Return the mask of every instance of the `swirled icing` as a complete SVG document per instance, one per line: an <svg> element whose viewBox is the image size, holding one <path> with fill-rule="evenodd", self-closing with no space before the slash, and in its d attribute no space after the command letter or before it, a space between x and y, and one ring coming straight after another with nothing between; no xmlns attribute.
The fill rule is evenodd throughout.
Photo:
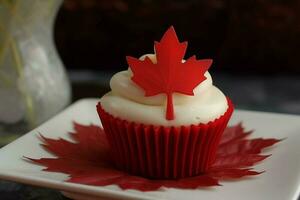
<svg viewBox="0 0 300 200"><path fill-rule="evenodd" d="M219 117L225 113L228 107L227 100L224 94L216 87L212 83L211 75L207 71L205 74L206 80L202 82L193 90L195 96L190 96L178 93L173 94L174 111L176 116L174 120L168 120L165 118L166 100L166 96L163 94L147 97L144 96L144 91L131 80L132 74L131 69L116 73L111 79L110 83L111 91L103 96L100 100L102 108L107 112L115 117L132 122L141 123L149 125L176 126L196 124L203 123L207 123ZM147 56L155 63L156 59L154 54L146 54L139 59L143 60Z"/></svg>

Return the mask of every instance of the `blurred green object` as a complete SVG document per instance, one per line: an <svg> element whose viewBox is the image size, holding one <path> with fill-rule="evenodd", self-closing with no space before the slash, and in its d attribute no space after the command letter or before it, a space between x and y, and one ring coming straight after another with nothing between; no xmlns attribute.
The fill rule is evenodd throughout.
<svg viewBox="0 0 300 200"><path fill-rule="evenodd" d="M53 27L55 16L63 0L1 0L0 3L0 138L5 137L7 141L16 137L12 135L20 135L35 127L55 114L69 104L70 100L70 85L68 80L62 63L56 51L53 40Z"/></svg>

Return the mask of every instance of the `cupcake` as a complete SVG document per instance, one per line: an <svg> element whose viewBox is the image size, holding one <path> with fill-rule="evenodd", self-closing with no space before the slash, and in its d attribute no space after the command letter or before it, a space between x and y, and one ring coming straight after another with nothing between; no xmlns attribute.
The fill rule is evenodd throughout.
<svg viewBox="0 0 300 200"><path fill-rule="evenodd" d="M208 69L212 63L211 59L197 60L193 57L183 60L187 44L179 42L172 26L166 32L160 42L156 42L154 46L155 53L143 55L138 59L127 57L129 69L115 74L111 79L110 83L111 91L103 96L97 106L97 110L108 140L115 165L120 169L132 174L154 179L176 179L198 175L208 170L215 158L217 149L223 132L227 125L233 111L233 106L229 98L224 95L219 89L212 84L212 79Z"/></svg>

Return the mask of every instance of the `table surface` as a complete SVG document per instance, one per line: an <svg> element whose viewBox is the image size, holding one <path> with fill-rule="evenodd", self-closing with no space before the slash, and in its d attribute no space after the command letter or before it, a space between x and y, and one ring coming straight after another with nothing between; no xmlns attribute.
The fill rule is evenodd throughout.
<svg viewBox="0 0 300 200"><path fill-rule="evenodd" d="M284 76L261 77L259 76L246 76L223 74L212 74L214 82L226 95L230 96L237 108L242 109L265 111L295 114L300 114L300 77ZM73 101L83 98L92 97L100 97L109 90L109 80L113 73L114 72L102 72L80 71L71 71L69 73L73 91ZM0 181L0 192L2 200L53 200L51 199L63 200L68 199L60 194L60 192L51 189L35 187L6 181ZM0 136L0 143L6 143L2 141Z"/></svg>

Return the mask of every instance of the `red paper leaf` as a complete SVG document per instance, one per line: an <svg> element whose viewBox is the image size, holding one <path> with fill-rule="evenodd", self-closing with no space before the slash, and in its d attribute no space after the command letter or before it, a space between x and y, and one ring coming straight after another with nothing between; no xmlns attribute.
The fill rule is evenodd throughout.
<svg viewBox="0 0 300 200"><path fill-rule="evenodd" d="M66 140L62 139L55 140L55 139L46 138L42 136L41 137L44 142L42 145L44 148L51 152L55 155L65 159L72 159L93 162L99 160L110 160L108 152L109 150L109 146L104 133L104 130L98 127L93 125L89 126L79 125L81 124L74 123L75 133L70 133L71 138L72 138L78 143L73 143Z"/></svg>
<svg viewBox="0 0 300 200"><path fill-rule="evenodd" d="M47 167L43 170L49 171L66 173L70 175L69 182L79 183L83 184L101 186L116 184L123 189L134 189L142 191L149 191L156 190L163 187L194 189L200 187L216 186L219 185L219 180L232 179L237 179L246 176L251 176L261 174L249 168L258 162L264 160L267 156L259 154L265 148L273 145L281 140L271 139L245 139L251 132L245 132L241 124L231 127L226 129L222 138L222 143L218 150L217 158L207 173L194 177L186 178L178 180L153 180L128 174L115 168L110 159L110 154L105 134L102 128L93 125L87 126L74 123L74 133L70 133L71 137L76 141L76 143L68 141L64 139L52 139L41 136L43 142L42 146L58 158L46 158L36 159L28 158L30 161Z"/></svg>
<svg viewBox="0 0 300 200"><path fill-rule="evenodd" d="M236 140L233 142L229 143L226 145L220 145L220 146L217 153L219 157L237 154L237 153L242 154L259 154L265 148L273 145L280 141L281 140L273 139L268 139L256 138L258 139L248 140L247 139L241 140Z"/></svg>
<svg viewBox="0 0 300 200"><path fill-rule="evenodd" d="M127 55L127 61L133 73L132 80L145 91L145 96L151 96L163 93L167 95L167 104L166 119L170 120L174 119L173 103L172 94L175 92L187 95L194 95L193 90L196 86L206 79L204 75L212 63L211 59L196 60L195 56L191 57L184 62L182 62L187 46L187 42L180 43L176 35L174 28L170 27L159 42L155 42L154 46L157 60L157 63L153 63L147 56L143 61Z"/></svg>
<svg viewBox="0 0 300 200"><path fill-rule="evenodd" d="M243 139L252 133L252 131L245 132L243 127L241 123L240 123L236 125L237 126L227 127L224 131L220 142L220 146L230 146L229 143L234 143L238 140L242 140Z"/></svg>
<svg viewBox="0 0 300 200"><path fill-rule="evenodd" d="M212 164L211 169L213 171L217 170L216 169L220 170L226 169L239 168L252 166L256 163L261 161L267 158L269 156L264 155L250 154L243 154L235 153L237 154L226 155L221 157L217 157L216 161Z"/></svg>
<svg viewBox="0 0 300 200"><path fill-rule="evenodd" d="M215 171L210 174L212 177L225 180L226 179L234 179L241 178L245 176L251 176L260 174L262 172L251 171L251 169L238 169L232 168L234 169L223 169L219 171Z"/></svg>

